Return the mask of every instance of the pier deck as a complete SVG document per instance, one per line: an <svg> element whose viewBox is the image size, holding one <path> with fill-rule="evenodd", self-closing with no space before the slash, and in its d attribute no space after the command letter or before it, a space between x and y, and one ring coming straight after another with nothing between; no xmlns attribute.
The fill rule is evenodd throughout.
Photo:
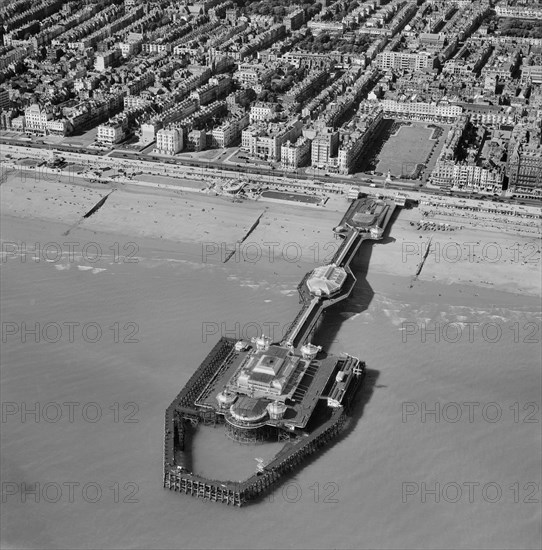
<svg viewBox="0 0 542 550"><path fill-rule="evenodd" d="M337 357L332 357L323 359L310 361L297 384L289 403L288 413L282 420L275 422L267 419L266 424L279 426L285 423L293 427L301 429L305 428L317 402L335 373L337 368ZM230 363L223 369L218 369L218 376L212 378L195 401L195 405L213 411L217 414L224 414L220 410L216 397L228 383L234 373L245 361L251 355L251 351L246 351L233 354ZM270 403L273 398L269 398Z"/></svg>

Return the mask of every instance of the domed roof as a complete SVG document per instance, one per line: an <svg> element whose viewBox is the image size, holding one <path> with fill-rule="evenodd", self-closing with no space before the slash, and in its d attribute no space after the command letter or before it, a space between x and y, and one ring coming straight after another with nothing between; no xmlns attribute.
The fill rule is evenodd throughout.
<svg viewBox="0 0 542 550"><path fill-rule="evenodd" d="M284 412L287 408L287 406L282 402L278 401L274 401L267 406L268 411L273 413L280 412Z"/></svg>
<svg viewBox="0 0 542 550"><path fill-rule="evenodd" d="M237 394L226 391L224 391L219 393L216 397L217 401L221 404L227 405L231 405L237 398Z"/></svg>
<svg viewBox="0 0 542 550"><path fill-rule="evenodd" d="M278 419L283 417L288 407L282 402L278 401L271 402L267 406L267 410L271 418Z"/></svg>
<svg viewBox="0 0 542 550"><path fill-rule="evenodd" d="M254 337L252 338L252 342L256 344L256 347L258 351L264 351L268 349L269 348L270 340L267 336L263 335L259 336L261 337Z"/></svg>
<svg viewBox="0 0 542 550"><path fill-rule="evenodd" d="M236 342L235 346L235 350L238 351L242 351L247 350L250 344L248 342L243 340L240 340Z"/></svg>
<svg viewBox="0 0 542 550"><path fill-rule="evenodd" d="M322 266L315 269L307 281L307 287L311 293L317 296L329 296L339 291L347 276L346 272L344 268L338 267L334 264L329 264L331 265Z"/></svg>
<svg viewBox="0 0 542 550"><path fill-rule="evenodd" d="M281 391L282 391L286 383L286 380L284 376L281 377L277 378L275 378L271 383L273 387Z"/></svg>
<svg viewBox="0 0 542 550"><path fill-rule="evenodd" d="M307 343L301 347L301 352L303 357L307 359L316 357L317 353L322 349L321 346L317 346L310 343Z"/></svg>
<svg viewBox="0 0 542 550"><path fill-rule="evenodd" d="M371 236L378 238L382 237L383 233L383 229L377 225L377 226L371 228L370 230Z"/></svg>
<svg viewBox="0 0 542 550"><path fill-rule="evenodd" d="M241 396L230 408L230 415L236 420L252 423L260 422L268 416L267 405L267 401L255 399L247 396Z"/></svg>

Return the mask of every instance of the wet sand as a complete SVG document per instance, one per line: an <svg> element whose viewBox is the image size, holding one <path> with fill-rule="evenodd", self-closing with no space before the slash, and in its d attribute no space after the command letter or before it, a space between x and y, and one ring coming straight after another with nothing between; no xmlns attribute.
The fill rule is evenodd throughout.
<svg viewBox="0 0 542 550"><path fill-rule="evenodd" d="M329 262L340 244L332 231L349 204L343 197L333 197L322 209L309 209L293 205L280 205L254 201L233 203L227 198L193 193L154 191L137 189L117 190L109 196L105 205L86 220L81 218L110 190L58 182L23 180L13 175L2 185L2 212L6 215L63 222L93 231L129 236L133 239L141 238L162 239L199 247L203 262L223 262L231 252L236 252L229 261L261 265L265 270L281 264L289 272L301 263L317 265ZM515 293L541 295L541 242L538 236L509 235L502 232L467 227L453 232L419 231L409 223L420 220L419 209L401 210L394 222L393 237L375 244L370 267L373 271L413 277L431 238L431 253L426 260L419 279L488 287ZM247 238L248 232L259 218L259 223Z"/></svg>

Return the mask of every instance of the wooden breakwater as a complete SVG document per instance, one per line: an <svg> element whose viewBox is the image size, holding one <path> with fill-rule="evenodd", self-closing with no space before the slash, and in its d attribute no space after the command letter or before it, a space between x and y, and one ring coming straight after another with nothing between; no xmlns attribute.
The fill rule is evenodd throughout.
<svg viewBox="0 0 542 550"><path fill-rule="evenodd" d="M428 242L426 250L422 258L422 259L418 265L417 268L415 275L416 279L418 277L422 270L430 251L432 239L432 235Z"/></svg>
<svg viewBox="0 0 542 550"><path fill-rule="evenodd" d="M265 213L264 210L258 217L243 237L243 238L236 241L234 249L228 253L222 263L227 263L235 254L239 252L239 248L241 244L245 241L258 226L262 217Z"/></svg>

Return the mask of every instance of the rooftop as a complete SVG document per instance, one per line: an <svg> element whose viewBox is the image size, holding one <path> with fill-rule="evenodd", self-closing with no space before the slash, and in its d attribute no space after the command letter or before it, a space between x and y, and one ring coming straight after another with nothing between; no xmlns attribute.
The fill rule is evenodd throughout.
<svg viewBox="0 0 542 550"><path fill-rule="evenodd" d="M306 358L285 346L269 345L264 349L258 349L258 346L235 352L223 361L217 370L217 374L206 386L196 401L196 405L225 414L230 421L240 423L278 425L284 422L294 427L304 428L308 422L318 401L326 389L330 388L333 378L340 366L342 359L338 357ZM269 404L278 402L285 406L282 418L271 418L265 411ZM235 400L225 400L221 395L237 395Z"/></svg>
<svg viewBox="0 0 542 550"><path fill-rule="evenodd" d="M344 268L338 267L334 264L317 267L307 281L307 286L312 294L318 296L331 296L341 290L343 284L347 277L347 274Z"/></svg>

